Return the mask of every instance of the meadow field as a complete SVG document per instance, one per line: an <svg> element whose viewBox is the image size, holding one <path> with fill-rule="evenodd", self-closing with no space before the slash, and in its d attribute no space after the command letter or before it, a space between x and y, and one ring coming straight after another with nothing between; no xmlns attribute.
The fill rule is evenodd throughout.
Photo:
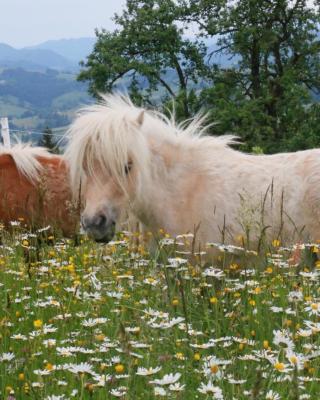
<svg viewBox="0 0 320 400"><path fill-rule="evenodd" d="M16 225L11 234L1 230L0 263L0 398L9 400L20 399L154 399L159 397L171 399L237 399L298 400L320 398L320 299L319 286L320 264L314 258L320 247L317 243L284 248L276 239L265 252L257 257L238 249L219 245L220 257L214 262L205 266L200 253L191 263L179 247L179 241L193 240L189 236L174 240L161 231L157 250L152 255L136 240L138 235L120 234L115 241L103 246L82 237L79 243L54 236L44 230L31 234ZM235 250L240 254L234 259L231 254Z"/></svg>

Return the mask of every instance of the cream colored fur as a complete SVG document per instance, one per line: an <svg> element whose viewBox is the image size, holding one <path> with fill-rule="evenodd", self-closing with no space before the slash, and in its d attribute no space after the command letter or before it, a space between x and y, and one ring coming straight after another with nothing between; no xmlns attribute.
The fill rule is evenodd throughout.
<svg viewBox="0 0 320 400"><path fill-rule="evenodd" d="M264 234L270 238L282 237L285 242L292 242L301 238L313 240L320 239L320 197L319 192L320 150L313 150L264 156L244 154L231 148L234 138L229 136L215 137L205 135L206 129L201 127L205 120L199 115L185 129L161 114L135 107L128 98L108 94L100 104L88 107L82 111L68 132L69 140L66 157L70 167L72 187L77 194L81 182L85 187L86 212L93 214L103 203L116 209L129 206L132 211L148 230L156 232L161 228L173 235L197 231L197 243L215 242L234 243L241 238L248 242L256 244ZM120 195L114 196L115 190L109 191L110 179L125 196L126 202ZM133 170L126 177L125 166L132 160Z"/></svg>

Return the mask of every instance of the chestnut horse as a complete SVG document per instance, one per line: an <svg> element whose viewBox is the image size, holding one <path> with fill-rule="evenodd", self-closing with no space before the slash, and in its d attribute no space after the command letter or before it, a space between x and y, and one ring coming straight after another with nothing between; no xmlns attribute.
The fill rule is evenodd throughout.
<svg viewBox="0 0 320 400"><path fill-rule="evenodd" d="M153 112L134 106L128 98L115 95L106 95L101 103L84 109L73 123L68 133L69 139L66 155L70 168L72 189L77 194L81 180L85 208L81 218L84 227L96 240L107 241L112 238L121 210L128 207L147 229L155 233L161 228L173 236L186 233L196 233L196 246L210 242L222 242L226 244L237 244L237 240L243 240L254 248L263 238L282 239L284 243L293 243L298 240L320 240L320 149L273 155L248 155L235 150L229 145L235 142L231 136L214 137L206 135L206 127L202 128L205 119L200 115L183 127L158 112Z"/></svg>
<svg viewBox="0 0 320 400"><path fill-rule="evenodd" d="M7 226L13 221L21 220L23 225L39 228L49 225L53 228L60 230L63 234L68 236L74 234L77 224L78 219L76 210L72 203L69 181L68 171L66 165L61 156L53 155L43 148L39 147L33 147L29 145L18 144L9 149L0 145L0 221Z"/></svg>

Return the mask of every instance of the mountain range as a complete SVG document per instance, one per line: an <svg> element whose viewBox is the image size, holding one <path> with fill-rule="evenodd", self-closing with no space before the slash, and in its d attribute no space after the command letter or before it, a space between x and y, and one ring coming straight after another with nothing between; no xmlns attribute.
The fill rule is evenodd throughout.
<svg viewBox="0 0 320 400"><path fill-rule="evenodd" d="M88 56L92 50L95 40L94 38L80 38L78 39L73 39L51 40L40 44L36 46L28 47L17 49L3 43L0 43L0 68L21 68L36 71L41 71L48 68L61 71L64 70L77 72L79 68L79 62Z"/></svg>

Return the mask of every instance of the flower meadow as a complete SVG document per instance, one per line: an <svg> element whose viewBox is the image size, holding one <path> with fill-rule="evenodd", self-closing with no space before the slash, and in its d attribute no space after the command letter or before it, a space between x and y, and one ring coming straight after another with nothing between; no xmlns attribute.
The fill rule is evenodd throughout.
<svg viewBox="0 0 320 400"><path fill-rule="evenodd" d="M204 263L202 253L192 258L179 249L179 243L162 233L156 249L150 255L138 239L138 234L120 233L116 240L106 245L99 245L82 236L78 243L50 235L45 229L31 234L15 226L10 234L1 229L0 262L0 399L153 399L157 398L180 399L264 399L268 400L289 399L320 399L320 295L319 291L320 265L316 257L320 246L316 243L283 248L276 239L261 256L249 255L244 249L213 244L220 255L210 263Z"/></svg>

